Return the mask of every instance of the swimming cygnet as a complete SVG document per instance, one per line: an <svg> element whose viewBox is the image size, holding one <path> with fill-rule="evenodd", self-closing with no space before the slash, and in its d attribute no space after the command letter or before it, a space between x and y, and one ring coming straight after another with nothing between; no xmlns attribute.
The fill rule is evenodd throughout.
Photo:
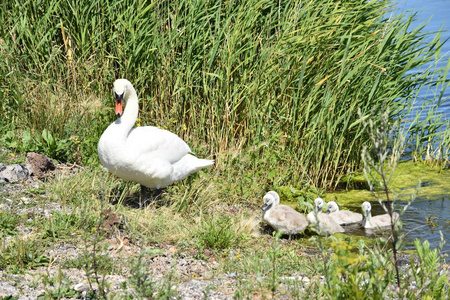
<svg viewBox="0 0 450 300"><path fill-rule="evenodd" d="M315 209L307 215L307 219L310 225L318 234L322 235L326 235L345 232L345 231L333 218L326 214L322 214L322 210L324 202L321 198L316 198L314 201L315 205Z"/></svg>
<svg viewBox="0 0 450 300"><path fill-rule="evenodd" d="M385 228L391 226L391 219L390 215L386 213L386 214L374 216L372 218L371 211L371 204L368 202L364 202L362 205L362 210L364 218L362 224L364 228L369 229ZM399 218L399 214L395 212L393 212L393 221L396 222Z"/></svg>
<svg viewBox="0 0 450 300"><path fill-rule="evenodd" d="M363 218L362 214L354 212L347 210L339 210L339 207L335 201L331 201L327 203L327 208L326 213L334 219L338 224L342 225L346 225L350 224L359 223L361 222Z"/></svg>
<svg viewBox="0 0 450 300"><path fill-rule="evenodd" d="M263 198L264 202L263 209L263 220L268 223L271 227L277 231L281 231L285 234L289 235L289 240L291 237L291 235L297 234L301 232L308 226L308 222L304 216L291 207L286 205L280 205L280 198L278 194L274 191L269 191Z"/></svg>

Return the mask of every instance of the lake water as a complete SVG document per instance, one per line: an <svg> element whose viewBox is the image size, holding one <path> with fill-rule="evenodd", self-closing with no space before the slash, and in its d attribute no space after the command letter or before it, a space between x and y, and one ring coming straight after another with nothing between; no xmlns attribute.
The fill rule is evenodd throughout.
<svg viewBox="0 0 450 300"><path fill-rule="evenodd" d="M450 255L450 240L448 240L450 233L450 224L449 220L450 210L450 197L446 195L430 199L426 199L419 197L409 206L402 216L404 240L403 250L414 249L413 241L417 238L423 241L428 240L432 248L436 248L441 243L441 231L447 243L443 246L442 252ZM355 226L346 226L346 233L352 235L366 235L373 236L373 233L368 234L361 226ZM373 216L386 213L378 202L371 202ZM398 212L407 203L403 202L397 202L398 207L396 209ZM354 207L349 210L356 211L360 211L359 207ZM447 257L447 261L450 261L450 257Z"/></svg>
<svg viewBox="0 0 450 300"><path fill-rule="evenodd" d="M417 0L394 0L399 11L408 14L415 12L417 12L416 19L413 24L414 27L425 22L430 21L426 26L426 32L437 32L442 26L442 41L450 38L450 0L431 0L427 1ZM445 43L441 51L442 58L437 63L438 66L445 66L447 63L450 56L450 40ZM450 120L450 101L448 100L439 106L438 111L446 120ZM426 92L424 89L419 95L419 99L426 99ZM450 96L450 88L447 88L444 94L444 98Z"/></svg>
<svg viewBox="0 0 450 300"><path fill-rule="evenodd" d="M403 231L405 234L405 244L404 249L414 249L413 242L418 237L421 241L428 240L433 248L437 247L441 241L440 231L444 235L444 239L448 243L443 247L443 252L449 255L446 260L450 262L450 194L433 196L418 197L406 211L402 217L403 225ZM442 27L442 40L449 39L444 45L441 52L442 57L438 62L439 67L447 64L450 54L450 0L431 0L427 1L415 0L396 0L398 11L406 13L411 12L417 12L416 19L414 26L429 21L426 27L426 32L436 32ZM437 110L445 119L450 120L450 101L447 100L439 106ZM372 207L373 215L383 214L385 213L381 207L377 202L373 202ZM362 235L366 233L360 228L349 228L349 234ZM421 91L418 97L425 101L426 95L425 91ZM450 88L447 88L444 94L444 98L450 96ZM361 211L359 207L354 210ZM427 223L427 219L433 222Z"/></svg>

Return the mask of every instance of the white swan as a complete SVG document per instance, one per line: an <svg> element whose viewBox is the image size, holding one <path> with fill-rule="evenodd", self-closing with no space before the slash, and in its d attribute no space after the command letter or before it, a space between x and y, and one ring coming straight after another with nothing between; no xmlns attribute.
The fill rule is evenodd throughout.
<svg viewBox="0 0 450 300"><path fill-rule="evenodd" d="M334 219L338 224L343 225L358 223L362 222L363 216L359 213L354 212L346 210L339 210L339 207L335 201L331 201L327 203L327 208L326 213Z"/></svg>
<svg viewBox="0 0 450 300"><path fill-rule="evenodd" d="M313 230L315 230L318 234L322 235L326 235L345 232L344 228L341 227L333 218L326 214L322 214L323 203L324 205L323 199L317 197L314 201L315 205L315 209L307 215L306 219L307 219L309 223Z"/></svg>
<svg viewBox="0 0 450 300"><path fill-rule="evenodd" d="M173 133L153 126L134 127L137 118L139 109L136 91L130 82L125 79L117 79L114 83L114 93L116 101L115 114L120 117L103 132L98 144L98 154L101 164L112 173L121 178L141 184L141 192L144 200L147 196L147 188L160 189L184 178L193 173L213 164L213 160L200 159L192 155L191 149L183 140ZM122 108L124 101L126 106L123 112Z"/></svg>
<svg viewBox="0 0 450 300"><path fill-rule="evenodd" d="M389 214L378 215L372 217L371 212L371 204L367 201L362 204L362 210L364 218L363 222L362 223L363 227L367 229L383 229L388 227L391 226L391 218ZM392 215L393 219L394 224L399 218L399 214L395 212L394 211Z"/></svg>
<svg viewBox="0 0 450 300"><path fill-rule="evenodd" d="M297 234L301 232L308 226L308 222L304 216L291 207L286 205L280 205L280 198L278 194L274 191L269 191L263 198L264 202L263 209L263 220L268 223L271 227L277 231L281 231L285 234L289 235L289 239L291 239L291 235Z"/></svg>

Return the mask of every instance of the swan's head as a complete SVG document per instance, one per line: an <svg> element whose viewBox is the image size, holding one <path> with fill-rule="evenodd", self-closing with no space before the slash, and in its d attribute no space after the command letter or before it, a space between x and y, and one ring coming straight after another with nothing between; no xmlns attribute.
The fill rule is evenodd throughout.
<svg viewBox="0 0 450 300"><path fill-rule="evenodd" d="M326 213L328 214L334 212L338 212L339 210L339 208L336 202L335 201L331 201L327 203L327 208Z"/></svg>
<svg viewBox="0 0 450 300"><path fill-rule="evenodd" d="M123 113L123 103L127 98L126 94L128 89L131 84L128 80L124 79L117 79L114 83L114 87L113 89L116 102L115 107L115 114L120 117Z"/></svg>
<svg viewBox="0 0 450 300"><path fill-rule="evenodd" d="M316 212L321 212L324 204L324 202L322 198L316 198L314 201L316 210L318 211Z"/></svg>
<svg viewBox="0 0 450 300"><path fill-rule="evenodd" d="M371 204L367 201L363 203L361 207L362 207L362 211L364 216L367 217L371 214Z"/></svg>
<svg viewBox="0 0 450 300"><path fill-rule="evenodd" d="M268 210L274 206L278 205L280 201L279 195L274 191L270 191L263 197L264 203L264 204L262 208L263 211L267 211Z"/></svg>

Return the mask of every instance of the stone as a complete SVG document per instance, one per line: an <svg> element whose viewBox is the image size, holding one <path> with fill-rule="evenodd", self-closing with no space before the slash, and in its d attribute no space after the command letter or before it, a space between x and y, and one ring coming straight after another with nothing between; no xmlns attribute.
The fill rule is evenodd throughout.
<svg viewBox="0 0 450 300"><path fill-rule="evenodd" d="M53 175L52 170L53 172L56 168L56 167L52 159L46 156L33 152L28 152L27 155L26 162L32 166L34 172L34 176L41 180L44 180L49 177Z"/></svg>
<svg viewBox="0 0 450 300"><path fill-rule="evenodd" d="M74 284L73 288L75 291L80 292L85 292L89 291L90 288L88 284L83 283L79 283L75 285Z"/></svg>
<svg viewBox="0 0 450 300"><path fill-rule="evenodd" d="M14 183L20 181L25 181L30 180L30 178L33 173L33 169L31 165L27 164L21 164L5 165L2 163L0 163L0 183Z"/></svg>

